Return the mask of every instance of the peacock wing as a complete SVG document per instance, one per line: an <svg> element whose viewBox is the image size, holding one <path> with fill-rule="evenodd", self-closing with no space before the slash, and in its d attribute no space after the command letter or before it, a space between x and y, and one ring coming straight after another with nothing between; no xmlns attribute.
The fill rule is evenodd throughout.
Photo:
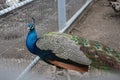
<svg viewBox="0 0 120 80"><path fill-rule="evenodd" d="M68 59L81 64L90 65L91 61L91 60L87 58L85 54L80 50L80 45L76 43L78 42L74 40L74 36L69 35L64 33L51 32L46 34L45 34L38 40L36 44L40 49L45 50L52 50L55 55L59 57L64 59Z"/></svg>

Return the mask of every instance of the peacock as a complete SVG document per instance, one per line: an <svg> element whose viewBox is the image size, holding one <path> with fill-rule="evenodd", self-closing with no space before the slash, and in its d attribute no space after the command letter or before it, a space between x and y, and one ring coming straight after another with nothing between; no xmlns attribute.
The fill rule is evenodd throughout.
<svg viewBox="0 0 120 80"><path fill-rule="evenodd" d="M120 70L120 53L111 48L104 45L103 44L96 41L92 41L84 38L71 35L63 33L55 32L49 32L40 36L41 37L37 37L37 33L35 27L35 20L36 19L32 18L32 23L31 21L28 25L28 29L29 31L26 40L26 46L29 51L35 55L39 56L43 61L49 64L65 69L78 71L84 73L84 72L88 72L90 68L90 66L95 68L107 70L112 69Z"/></svg>

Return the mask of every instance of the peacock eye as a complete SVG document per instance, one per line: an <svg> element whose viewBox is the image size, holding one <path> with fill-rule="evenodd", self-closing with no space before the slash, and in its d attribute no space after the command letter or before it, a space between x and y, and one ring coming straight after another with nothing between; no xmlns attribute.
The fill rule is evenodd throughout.
<svg viewBox="0 0 120 80"><path fill-rule="evenodd" d="M30 30L31 29L34 27L30 26Z"/></svg>

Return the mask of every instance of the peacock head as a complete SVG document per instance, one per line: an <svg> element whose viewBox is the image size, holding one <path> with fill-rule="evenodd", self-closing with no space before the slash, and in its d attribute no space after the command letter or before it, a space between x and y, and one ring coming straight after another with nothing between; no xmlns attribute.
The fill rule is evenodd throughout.
<svg viewBox="0 0 120 80"><path fill-rule="evenodd" d="M36 19L32 18L32 22L28 23L28 28L27 29L31 31L35 29L35 20Z"/></svg>

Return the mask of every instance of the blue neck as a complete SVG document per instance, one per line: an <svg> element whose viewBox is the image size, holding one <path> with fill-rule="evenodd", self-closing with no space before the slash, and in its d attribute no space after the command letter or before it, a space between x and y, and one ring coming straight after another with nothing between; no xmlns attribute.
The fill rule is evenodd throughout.
<svg viewBox="0 0 120 80"><path fill-rule="evenodd" d="M36 46L36 43L38 39L37 36L37 32L36 34L35 28L34 30L30 30L28 33L26 41L26 45L29 51L34 54L40 57L42 58L40 59L52 58L53 56L53 54L50 54L53 52L50 50L42 50ZM47 56L47 57L46 58L46 56Z"/></svg>
<svg viewBox="0 0 120 80"><path fill-rule="evenodd" d="M34 54L37 55L42 51L36 46L37 39L38 40L36 31L35 30L34 28L32 31L31 29L28 33L26 41L26 45L29 51Z"/></svg>

